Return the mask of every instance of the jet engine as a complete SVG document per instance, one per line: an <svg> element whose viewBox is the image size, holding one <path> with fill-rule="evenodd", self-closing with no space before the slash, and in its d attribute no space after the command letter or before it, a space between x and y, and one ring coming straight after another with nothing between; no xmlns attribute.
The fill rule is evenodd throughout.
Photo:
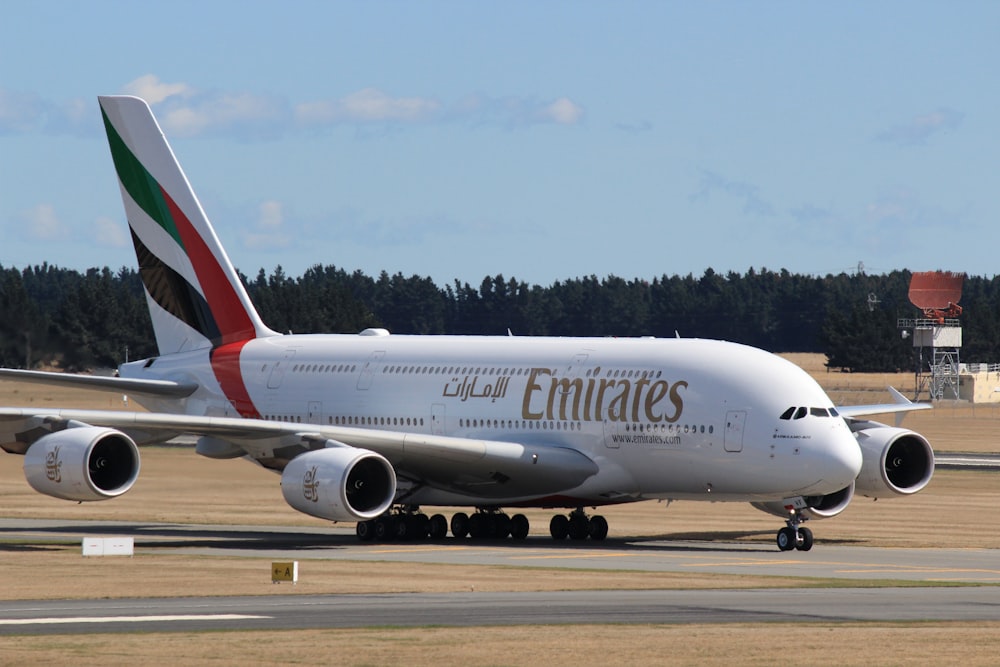
<svg viewBox="0 0 1000 667"><path fill-rule="evenodd" d="M52 433L40 438L29 447L25 455L23 466L27 481L36 491L54 497L76 501L92 501L109 499L122 495L132 487L138 477L140 466L139 451L133 440L123 433L109 428L89 426L79 426Z"/></svg>
<svg viewBox="0 0 1000 667"><path fill-rule="evenodd" d="M913 431L868 421L851 421L849 424L857 439L862 450L863 458L862 469L856 481L857 492L865 496L874 498L913 494L924 488L931 479L935 467L933 450L925 437Z"/></svg>
<svg viewBox="0 0 1000 667"><path fill-rule="evenodd" d="M391 465L383 456L371 451L331 442L326 448L305 453L294 458L286 465L281 478L282 494L290 506L305 514L333 521L365 521L379 516L391 506L396 494L396 475Z"/></svg>
<svg viewBox="0 0 1000 667"><path fill-rule="evenodd" d="M807 507L799 510L799 515L806 518L813 519L829 518L840 514L850 503L854 495L856 485L851 485L833 493L821 496L804 497ZM787 519L790 514L786 501L752 502L752 506L767 513Z"/></svg>

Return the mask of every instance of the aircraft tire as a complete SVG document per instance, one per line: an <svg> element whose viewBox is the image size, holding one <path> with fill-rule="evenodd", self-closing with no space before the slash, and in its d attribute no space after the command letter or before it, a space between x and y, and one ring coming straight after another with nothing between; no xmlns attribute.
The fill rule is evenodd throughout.
<svg viewBox="0 0 1000 667"><path fill-rule="evenodd" d="M515 514L511 519L510 533L512 538L516 540L525 540L528 534L530 527L529 521L525 515L521 514Z"/></svg>
<svg viewBox="0 0 1000 667"><path fill-rule="evenodd" d="M609 528L607 520L602 515L594 515L589 522L589 535L592 540L599 541L603 541L607 536Z"/></svg>
<svg viewBox="0 0 1000 667"><path fill-rule="evenodd" d="M553 539L558 540L565 540L569 534L570 521L565 515L554 515L550 521L550 534Z"/></svg>
<svg viewBox="0 0 1000 667"><path fill-rule="evenodd" d="M814 542L813 532L808 528L804 527L800 527L798 532L799 534L799 538L796 543L796 548L801 551L810 551Z"/></svg>
<svg viewBox="0 0 1000 667"><path fill-rule="evenodd" d="M796 531L790 527L786 527L779 530L776 537L776 541L778 548L782 551L788 551L794 549L796 545Z"/></svg>
<svg viewBox="0 0 1000 667"><path fill-rule="evenodd" d="M463 512L459 512L452 516L450 525L453 536L457 538L464 538L469 535L470 523L470 519L468 515Z"/></svg>

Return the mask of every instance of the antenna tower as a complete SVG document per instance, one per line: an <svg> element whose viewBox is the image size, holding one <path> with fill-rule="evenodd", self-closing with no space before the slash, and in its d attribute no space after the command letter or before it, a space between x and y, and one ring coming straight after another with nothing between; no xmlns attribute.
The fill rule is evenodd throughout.
<svg viewBox="0 0 1000 667"><path fill-rule="evenodd" d="M905 337L911 333L916 357L917 399L925 385L932 400L959 399L959 383L960 349L962 345L962 330L958 318L963 311L959 304L965 274L938 271L912 273L909 291L909 298L912 304L921 310L922 317L911 319L900 319L897 324Z"/></svg>

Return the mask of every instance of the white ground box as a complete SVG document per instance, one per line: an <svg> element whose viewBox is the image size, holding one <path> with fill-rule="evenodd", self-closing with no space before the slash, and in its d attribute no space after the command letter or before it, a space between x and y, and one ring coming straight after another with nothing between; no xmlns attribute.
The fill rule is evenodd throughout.
<svg viewBox="0 0 1000 667"><path fill-rule="evenodd" d="M130 557L134 555L134 538L130 537L85 537L82 541L82 556L128 556Z"/></svg>

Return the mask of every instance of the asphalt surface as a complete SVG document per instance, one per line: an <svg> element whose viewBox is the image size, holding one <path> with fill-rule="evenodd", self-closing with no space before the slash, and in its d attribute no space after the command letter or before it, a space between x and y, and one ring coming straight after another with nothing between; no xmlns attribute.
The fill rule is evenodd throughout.
<svg viewBox="0 0 1000 667"><path fill-rule="evenodd" d="M704 573L868 580L976 584L1000 584L1000 550L949 548L893 549L820 544L809 552L779 552L773 544L639 539L609 539L603 542L557 542L538 535L521 542L457 540L453 538L432 542L359 543L349 527L287 528L271 526L232 526L218 525L0 519L0 539L30 543L63 542L89 535L133 536L136 552L260 558L285 561L334 560L490 565L660 572Z"/></svg>
<svg viewBox="0 0 1000 667"><path fill-rule="evenodd" d="M400 626L493 626L531 624L645 624L712 623L898 621L1000 621L1000 589L989 587L931 588L763 589L739 590L631 591L584 591L528 593L482 593L289 596L0 602L0 635L177 631L319 629Z"/></svg>
<svg viewBox="0 0 1000 667"><path fill-rule="evenodd" d="M258 597L224 597L27 601L0 601L0 635L144 631L243 630L396 626L466 626L523 624L910 621L1000 621L1000 551L985 549L889 549L827 545L809 552L779 552L771 545L644 540L609 540L596 546L591 543L556 543L540 537L521 542L478 543L454 539L433 543L361 544L344 528L286 529L271 527L14 520L0 520L0 540L41 544L89 535L123 535L135 537L136 552L300 560L300 577L307 577L310 559L330 559L573 568L618 570L787 576L859 580L876 579L929 584L913 587L716 590L665 590L355 595L281 595ZM941 582L967 584L963 586L939 586Z"/></svg>

